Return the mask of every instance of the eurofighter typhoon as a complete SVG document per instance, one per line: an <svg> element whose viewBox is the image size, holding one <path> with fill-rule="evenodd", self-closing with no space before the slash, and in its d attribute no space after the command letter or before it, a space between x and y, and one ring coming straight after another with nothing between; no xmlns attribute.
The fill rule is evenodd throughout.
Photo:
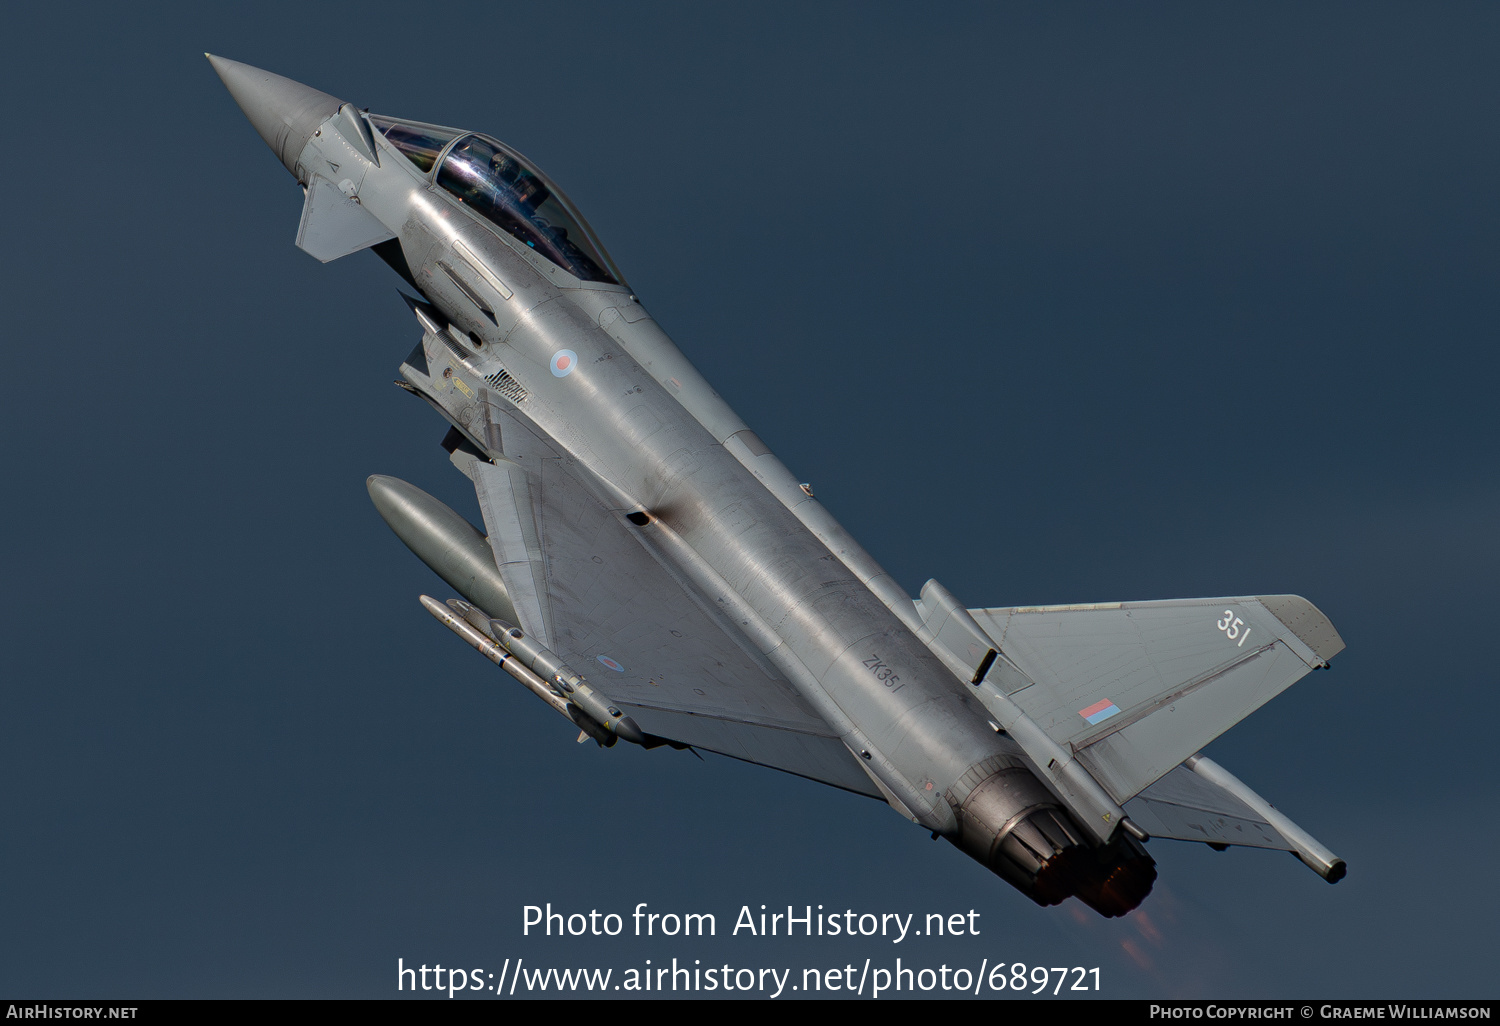
<svg viewBox="0 0 1500 1026"><path fill-rule="evenodd" d="M429 612L569 721L579 740L708 750L872 797L971 856L1042 906L1075 897L1105 917L1123 916L1144 901L1158 874L1144 843L1153 837L1288 850L1331 883L1345 875L1345 863L1199 749L1345 647L1329 620L1304 598L1288 595L971 609L932 579L914 601L853 539L704 380L644 308L579 211L534 163L494 137L372 113L279 75L208 55L230 94L306 195L295 244L323 263L370 247L420 296L407 298L422 337L399 368L398 386L427 402L450 425L442 447L474 487L485 533L417 487L388 476L368 478L370 497L395 534L462 597L420 600Z"/></svg>

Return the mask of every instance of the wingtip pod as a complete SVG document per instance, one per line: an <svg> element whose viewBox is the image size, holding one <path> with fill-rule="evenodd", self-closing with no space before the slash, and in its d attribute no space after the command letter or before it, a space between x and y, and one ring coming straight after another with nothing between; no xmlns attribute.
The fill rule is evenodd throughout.
<svg viewBox="0 0 1500 1026"><path fill-rule="evenodd" d="M207 59L237 104L260 135L289 171L295 172L297 161L309 138L326 119L337 114L344 104L342 100L293 80L249 65L205 53Z"/></svg>
<svg viewBox="0 0 1500 1026"><path fill-rule="evenodd" d="M1330 883L1336 883L1347 875L1347 863L1332 852L1226 769L1200 753L1185 761L1183 766L1237 798L1263 819L1280 834L1296 858Z"/></svg>

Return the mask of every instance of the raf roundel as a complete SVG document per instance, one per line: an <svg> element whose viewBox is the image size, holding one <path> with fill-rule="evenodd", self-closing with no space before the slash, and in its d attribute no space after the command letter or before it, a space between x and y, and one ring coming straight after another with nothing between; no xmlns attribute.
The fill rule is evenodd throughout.
<svg viewBox="0 0 1500 1026"><path fill-rule="evenodd" d="M598 662L610 669L617 672L623 672L624 668L620 663L606 655L599 655L597 658Z"/></svg>
<svg viewBox="0 0 1500 1026"><path fill-rule="evenodd" d="M560 378L568 375L574 370L578 362L577 354L571 350L565 349L559 351L552 356L550 367L553 375Z"/></svg>

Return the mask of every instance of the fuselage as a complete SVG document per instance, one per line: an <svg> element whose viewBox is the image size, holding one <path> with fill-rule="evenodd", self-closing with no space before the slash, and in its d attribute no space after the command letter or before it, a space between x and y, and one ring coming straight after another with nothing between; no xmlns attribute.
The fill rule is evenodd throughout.
<svg viewBox="0 0 1500 1026"><path fill-rule="evenodd" d="M441 338L442 367L402 368L409 388L426 398L484 456L503 463L507 445L487 411L498 407L544 440L572 474L748 646L752 646L809 704L896 810L952 842L1045 905L1075 894L1106 915L1119 915L1140 903L1155 876L1149 855L1120 830L1121 810L1100 792L1086 831L1067 809L1079 807L1077 789L1067 783L1071 759L997 693L973 691L997 657L994 647L975 665L934 644L923 612L825 510L718 395L646 312L579 213L534 165L496 139L434 126L362 114L336 98L247 66L210 58L248 117L307 192L298 245L325 261L372 245L441 315L425 319L424 346ZM973 622L939 587L949 620ZM991 643L975 624L970 635L975 658Z"/></svg>
<svg viewBox="0 0 1500 1026"><path fill-rule="evenodd" d="M611 509L648 516L636 529L714 604L732 610L732 620L842 737L848 747L925 827L946 834L957 828L946 794L969 767L992 757L1021 762L1017 748L990 726L984 709L883 598L915 609L889 578L789 473L698 373L624 285L580 281L474 212L377 135L383 159L360 183L361 204L396 234L413 281L456 329L473 380L460 383L473 391L502 372L524 389L525 398L509 405L571 458ZM444 413L483 450L493 443L467 430L463 389L449 381ZM324 157L304 154L304 167Z"/></svg>

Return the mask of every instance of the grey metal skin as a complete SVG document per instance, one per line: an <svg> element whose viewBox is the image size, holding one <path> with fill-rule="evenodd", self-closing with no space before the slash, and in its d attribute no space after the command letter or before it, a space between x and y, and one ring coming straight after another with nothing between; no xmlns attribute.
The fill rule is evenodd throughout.
<svg viewBox="0 0 1500 1026"><path fill-rule="evenodd" d="M289 171L295 172L296 161L314 132L344 104L336 98L278 75L244 64L205 54L230 93L262 138Z"/></svg>
<svg viewBox="0 0 1500 1026"><path fill-rule="evenodd" d="M1189 758L1183 763L1188 769L1231 793L1264 818L1294 845L1293 854L1301 861L1331 883L1336 883L1347 874L1347 863L1282 814L1231 773L1200 753Z"/></svg>
<svg viewBox="0 0 1500 1026"><path fill-rule="evenodd" d="M1105 916L1123 915L1145 898L1155 877L1154 863L1116 819L1080 824L1016 740L990 726L990 713L958 668L945 665L919 635L925 627L916 605L798 482L697 372L624 285L582 281L491 225L444 190L355 114L327 94L212 56L215 69L267 143L310 193L339 185L350 217L372 217L397 240L410 278L450 324L446 344L463 354L465 386L408 375L408 382L488 457L502 456L487 432L475 430L473 387L487 380L516 382L525 398L510 410L563 451L600 501L636 526L644 543L670 562L711 608L727 609L745 636L824 718L900 812L961 848L1044 905L1075 895ZM450 582L479 606L507 619L496 597L483 602L457 582L469 571L454 569ZM483 273L461 289L450 271L465 263ZM389 502L401 489L371 478L371 497ZM445 556L402 538L436 569ZM575 355L562 375L551 369L563 350ZM471 537L465 547L482 563ZM482 292L488 313L473 302Z"/></svg>
<svg viewBox="0 0 1500 1026"><path fill-rule="evenodd" d="M392 477L376 475L367 479L367 488L377 510L396 535L424 562L449 584L475 604L503 618L513 618L515 614L485 537L450 507L408 483Z"/></svg>

